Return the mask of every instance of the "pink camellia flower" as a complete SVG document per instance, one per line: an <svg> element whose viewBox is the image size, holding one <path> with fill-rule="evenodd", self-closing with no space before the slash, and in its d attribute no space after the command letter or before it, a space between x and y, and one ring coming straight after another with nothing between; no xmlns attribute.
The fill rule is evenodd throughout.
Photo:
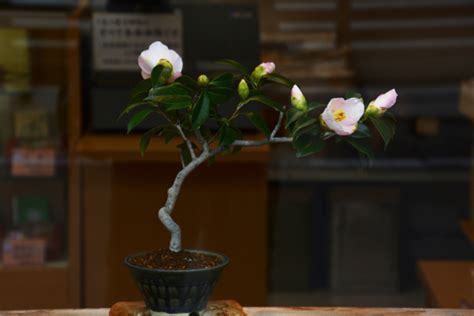
<svg viewBox="0 0 474 316"><path fill-rule="evenodd" d="M386 110L392 107L396 102L398 94L397 93L395 89L392 89L387 92L378 96L375 100L371 102L373 105L381 109Z"/></svg>
<svg viewBox="0 0 474 316"><path fill-rule="evenodd" d="M162 63L165 65L171 64L172 68L172 74L169 81L173 81L181 76L181 72L183 67L183 62L181 57L175 51L170 49L165 45L158 40L150 45L148 49L144 51L139 55L138 60L139 67L141 68L141 74L143 79L147 79L151 77L151 73L153 69L157 64Z"/></svg>
<svg viewBox="0 0 474 316"><path fill-rule="evenodd" d="M337 134L337 135L344 136L350 135L356 131L358 123L364 112L364 104L360 99L356 98L342 99L344 98L332 98L323 112L321 117L326 126Z"/></svg>

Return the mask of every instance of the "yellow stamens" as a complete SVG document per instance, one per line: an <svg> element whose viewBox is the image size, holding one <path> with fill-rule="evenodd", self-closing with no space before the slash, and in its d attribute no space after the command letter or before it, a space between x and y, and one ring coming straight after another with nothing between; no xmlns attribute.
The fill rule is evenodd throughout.
<svg viewBox="0 0 474 316"><path fill-rule="evenodd" d="M334 112L333 111L333 116L335 121L339 122L345 119L346 117L346 115L344 111L342 110L338 110Z"/></svg>

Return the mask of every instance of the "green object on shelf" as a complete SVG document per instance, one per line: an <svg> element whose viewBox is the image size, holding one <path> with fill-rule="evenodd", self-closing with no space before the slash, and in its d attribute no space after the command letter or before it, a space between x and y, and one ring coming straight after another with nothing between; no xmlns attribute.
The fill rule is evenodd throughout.
<svg viewBox="0 0 474 316"><path fill-rule="evenodd" d="M49 222L50 218L49 209L49 202L47 198L43 196L18 196L13 198L13 224L16 225L26 224L30 223Z"/></svg>

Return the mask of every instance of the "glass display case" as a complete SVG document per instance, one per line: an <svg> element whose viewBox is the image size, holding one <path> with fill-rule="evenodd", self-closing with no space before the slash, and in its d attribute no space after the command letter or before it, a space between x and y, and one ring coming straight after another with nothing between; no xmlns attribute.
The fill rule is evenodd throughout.
<svg viewBox="0 0 474 316"><path fill-rule="evenodd" d="M74 267L78 264L70 247L78 237L70 227L78 224L71 215L70 184L70 171L68 109L71 104L70 99L71 82L69 78L70 50L77 49L77 42L70 31L79 27L70 22L70 10L63 8L34 8L12 5L0 7L0 94L0 268L0 309L75 306L80 298L74 296L78 289L78 279L73 275L76 271ZM33 299L23 302L25 296Z"/></svg>

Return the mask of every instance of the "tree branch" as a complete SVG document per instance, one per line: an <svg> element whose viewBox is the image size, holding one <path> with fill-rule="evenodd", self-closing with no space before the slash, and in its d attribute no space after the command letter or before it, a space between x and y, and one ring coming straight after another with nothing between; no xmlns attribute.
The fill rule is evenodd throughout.
<svg viewBox="0 0 474 316"><path fill-rule="evenodd" d="M274 128L272 132L271 131L270 139L274 138L281 126L282 121L284 116L284 112L280 112L279 115L279 117L277 123Z"/></svg>
<svg viewBox="0 0 474 316"><path fill-rule="evenodd" d="M178 224L171 218L171 214L173 210L182 185L186 177L195 169L206 160L211 157L211 153L208 152L206 153L203 152L201 155L192 161L179 172L178 173L174 181L172 186L168 189L168 193L167 198L165 205L159 210L158 215L159 219L171 234L171 238L169 248L171 251L178 252L182 250L181 243L181 230Z"/></svg>
<svg viewBox="0 0 474 316"><path fill-rule="evenodd" d="M255 140L237 140L232 143L232 146L239 146L246 147L255 146L259 146L272 143L288 143L293 141L293 138L287 137L274 137L269 139Z"/></svg>
<svg viewBox="0 0 474 316"><path fill-rule="evenodd" d="M205 138L202 135L199 129L195 129L194 131L198 140L200 143L203 149L204 154L209 152L209 145Z"/></svg>
<svg viewBox="0 0 474 316"><path fill-rule="evenodd" d="M192 146L192 144L188 138L186 136L180 125L179 120L178 123L173 125L178 129L178 130L181 136L185 142L187 146L193 160L197 159L196 158L196 155Z"/></svg>

